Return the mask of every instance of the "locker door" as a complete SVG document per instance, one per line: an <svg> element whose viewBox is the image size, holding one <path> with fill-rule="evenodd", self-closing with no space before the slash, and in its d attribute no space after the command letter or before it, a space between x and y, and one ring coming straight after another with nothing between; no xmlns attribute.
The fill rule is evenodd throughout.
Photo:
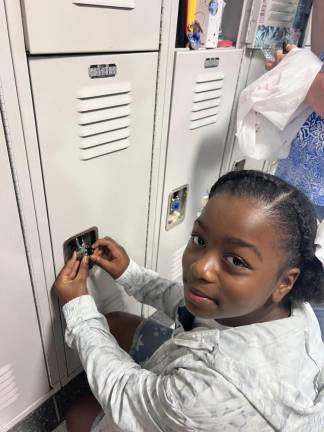
<svg viewBox="0 0 324 432"><path fill-rule="evenodd" d="M14 188L10 170L3 129L0 116L0 177L2 210L1 215L1 261L0 316L1 338L0 363L0 428L6 426L17 416L49 392L50 388L46 368L41 338L34 301L20 223Z"/></svg>
<svg viewBox="0 0 324 432"><path fill-rule="evenodd" d="M136 51L158 50L160 26L161 0L37 0L23 0L22 4L25 28L25 36L27 49L31 54L50 53L101 52L125 51Z"/></svg>
<svg viewBox="0 0 324 432"><path fill-rule="evenodd" d="M111 55L30 59L29 63L47 202L56 272L63 266L63 242L69 237L93 226L98 226L100 236L109 235L125 246L130 256L140 264L144 264L145 255L153 126L157 61L157 53ZM110 293L112 309L127 310L140 314L140 305L128 296L122 298L119 290L95 268L89 281L94 286L106 286ZM108 64L112 77L90 79L89 69ZM77 366L74 357L69 354L68 367L70 373Z"/></svg>
<svg viewBox="0 0 324 432"><path fill-rule="evenodd" d="M212 184L219 176L239 70L243 50L235 49L227 49L190 52L191 51L178 51L176 55L168 145L163 206L158 259L158 272L167 277L174 279L180 279L182 274L181 263L181 256L188 240L192 224L202 207L202 202ZM188 193L186 210L183 222L171 229L167 229L166 224L170 191L188 184Z"/></svg>

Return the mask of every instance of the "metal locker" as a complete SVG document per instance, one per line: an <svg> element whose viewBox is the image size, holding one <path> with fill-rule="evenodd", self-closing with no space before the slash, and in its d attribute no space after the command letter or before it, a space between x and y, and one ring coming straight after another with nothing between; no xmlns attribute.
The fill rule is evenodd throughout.
<svg viewBox="0 0 324 432"><path fill-rule="evenodd" d="M99 236L110 235L125 247L130 256L140 264L144 264L146 243L150 177L157 63L157 53L138 53L113 55L31 58L29 63L45 188L55 267L57 272L63 265L63 244L66 239L93 226L98 226ZM103 273L94 268L89 285L102 287L106 285L111 297L111 305L120 301L120 292ZM123 309L140 314L141 305L127 295L122 301ZM77 366L74 355L68 354L68 369L70 374ZM119 303L115 310L121 308Z"/></svg>
<svg viewBox="0 0 324 432"><path fill-rule="evenodd" d="M45 360L31 282L29 272L18 210L6 146L2 122L0 116L0 175L2 211L1 216L1 245L2 249L0 302L1 306L0 321L1 333L0 370L0 430L7 430L14 420L18 416L32 405L40 401L50 390Z"/></svg>
<svg viewBox="0 0 324 432"><path fill-rule="evenodd" d="M194 221L202 207L209 189L219 176L235 91L243 51L239 49L220 49L218 50L184 51L176 51L175 67L169 130L162 217L157 268L159 273L168 278L177 279L181 277L181 256L187 241ZM179 215L181 221L178 225L171 219L174 214ZM187 185L187 190L177 189ZM185 211L181 211L182 206L186 206Z"/></svg>
<svg viewBox="0 0 324 432"><path fill-rule="evenodd" d="M22 0L22 7L24 19L26 47L31 54L56 53L140 51L158 50L160 26L161 0L54 0Z"/></svg>

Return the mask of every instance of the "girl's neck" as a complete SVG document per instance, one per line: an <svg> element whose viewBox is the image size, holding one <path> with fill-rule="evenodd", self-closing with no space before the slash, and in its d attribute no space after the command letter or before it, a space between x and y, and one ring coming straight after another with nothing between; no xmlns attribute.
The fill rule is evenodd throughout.
<svg viewBox="0 0 324 432"><path fill-rule="evenodd" d="M225 326L234 327L272 321L289 317L291 312L291 308L280 304L280 305L272 303L270 305L266 304L261 308L249 314L242 316L237 317L220 319L216 319L219 323Z"/></svg>

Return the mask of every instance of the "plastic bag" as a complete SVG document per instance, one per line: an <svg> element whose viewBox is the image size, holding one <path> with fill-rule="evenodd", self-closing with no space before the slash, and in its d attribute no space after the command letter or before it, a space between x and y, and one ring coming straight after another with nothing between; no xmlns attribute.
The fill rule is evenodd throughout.
<svg viewBox="0 0 324 432"><path fill-rule="evenodd" d="M293 48L278 65L243 90L240 96L237 117L237 137L240 150L249 157L256 159L282 159L288 156L291 142L312 111L310 107L304 102L311 85L322 66L322 62L310 50Z"/></svg>

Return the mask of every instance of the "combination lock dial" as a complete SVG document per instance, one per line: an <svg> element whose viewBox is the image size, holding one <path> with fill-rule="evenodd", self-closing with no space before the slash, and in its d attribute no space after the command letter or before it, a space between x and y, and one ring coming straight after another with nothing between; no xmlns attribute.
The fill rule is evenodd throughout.
<svg viewBox="0 0 324 432"><path fill-rule="evenodd" d="M64 242L63 247L64 258L65 262L70 259L73 253L76 252L78 260L81 260L83 256L89 256L93 254L93 250L91 245L98 239L98 227L93 227L71 237ZM89 269L94 265L89 261Z"/></svg>

